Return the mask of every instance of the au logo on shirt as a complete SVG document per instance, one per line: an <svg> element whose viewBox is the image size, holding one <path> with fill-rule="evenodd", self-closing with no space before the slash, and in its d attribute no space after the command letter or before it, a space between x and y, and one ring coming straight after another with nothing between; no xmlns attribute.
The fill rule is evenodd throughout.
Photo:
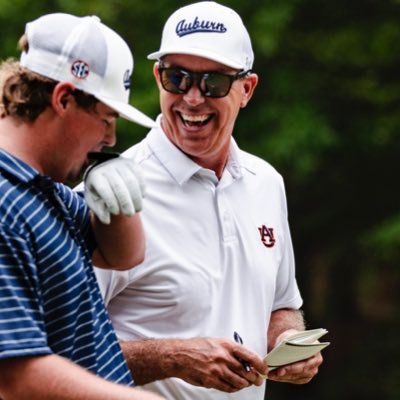
<svg viewBox="0 0 400 400"><path fill-rule="evenodd" d="M276 241L275 237L274 236L274 229L272 228L267 227L263 224L262 226L258 228L260 234L261 240L264 245L269 248L273 247Z"/></svg>

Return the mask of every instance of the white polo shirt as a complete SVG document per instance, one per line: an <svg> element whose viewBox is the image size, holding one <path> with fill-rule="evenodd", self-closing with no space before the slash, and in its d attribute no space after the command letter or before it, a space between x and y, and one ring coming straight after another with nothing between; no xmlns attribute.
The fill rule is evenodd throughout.
<svg viewBox="0 0 400 400"><path fill-rule="evenodd" d="M144 140L123 153L140 164L145 175L146 191L142 216L146 234L146 248L145 261L131 270L122 272L102 270L96 271L114 327L121 339L163 338L189 338L197 336L224 337L233 340L233 331L239 332L247 346L262 356L267 352L266 334L271 311L285 307L300 308L302 301L296 282L292 246L287 219L286 200L282 178L268 163L239 149L232 138L230 158L220 182L213 172L200 167L174 146L159 127L152 130ZM254 386L233 394L192 386L179 379L172 378L143 386L158 392L170 400L185 399L238 399L263 400L265 387Z"/></svg>

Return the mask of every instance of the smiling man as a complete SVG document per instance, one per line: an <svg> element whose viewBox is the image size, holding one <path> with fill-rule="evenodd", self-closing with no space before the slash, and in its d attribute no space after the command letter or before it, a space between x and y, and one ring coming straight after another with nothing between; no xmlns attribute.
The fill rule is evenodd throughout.
<svg viewBox="0 0 400 400"><path fill-rule="evenodd" d="M142 193L142 178L131 162L118 158L96 166L86 173L86 196L91 210L86 205L82 195L74 192L61 182L77 179L88 164L88 154L116 144L116 118L121 116L149 127L153 125L152 120L128 104L129 94L128 80L133 70L133 57L125 41L96 17L80 17L58 13L43 16L27 24L20 44L23 51L20 61L6 60L0 67L0 357L0 398L6 400L81 400L161 400L159 396L132 388L133 380L104 306L94 274L92 260L105 269L128 269L143 260L144 240L140 216Z"/></svg>
<svg viewBox="0 0 400 400"><path fill-rule="evenodd" d="M142 218L147 231L145 261L128 272L96 271L110 315L137 383L172 400L181 399L201 400L222 399L260 400L264 398L265 382L260 375L284 382L305 383L312 379L322 361L320 354L306 361L269 372L262 357L289 333L305 329L301 312L302 301L296 282L292 247L287 218L286 201L282 177L267 162L241 150L233 138L235 122L241 109L247 106L257 85L258 77L252 72L253 54L250 37L237 12L214 2L200 2L178 9L165 23L160 50L148 56L155 61L153 71L160 94L161 115L157 118L158 126L150 131L147 138L124 153L141 165L146 179L146 198ZM240 344L236 330L245 343Z"/></svg>

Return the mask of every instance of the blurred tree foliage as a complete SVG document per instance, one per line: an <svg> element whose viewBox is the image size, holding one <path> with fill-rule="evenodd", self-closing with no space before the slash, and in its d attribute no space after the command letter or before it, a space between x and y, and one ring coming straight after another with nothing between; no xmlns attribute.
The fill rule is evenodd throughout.
<svg viewBox="0 0 400 400"><path fill-rule="evenodd" d="M400 398L400 378L398 334L399 324L399 286L400 232L399 187L400 127L400 0L227 0L222 3L232 7L240 13L251 34L256 58L254 69L261 79L252 102L241 114L236 126L235 138L243 148L271 162L285 177L290 218L296 255L298 279L305 299L305 310L311 327L323 326L329 329L332 344L325 352L325 362L317 379L308 385L294 386L269 382L267 399L396 399ZM17 56L16 44L26 22L44 13L60 11L81 15L95 14L119 32L133 48L135 59L132 100L133 104L154 118L159 111L157 90L152 77L152 64L145 56L158 48L165 19L176 8L189 2L160 0L43 0L34 2L26 0L0 0L1 57ZM120 121L118 150L122 150L145 136L145 128Z"/></svg>

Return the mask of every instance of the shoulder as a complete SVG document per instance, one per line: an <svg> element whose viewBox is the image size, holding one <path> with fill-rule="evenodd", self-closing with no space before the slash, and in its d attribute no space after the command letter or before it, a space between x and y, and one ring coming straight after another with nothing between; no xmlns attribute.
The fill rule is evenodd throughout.
<svg viewBox="0 0 400 400"><path fill-rule="evenodd" d="M59 195L68 208L70 208L74 205L80 205L84 204L83 193L84 192L78 191L80 190L74 191L73 189L66 185L62 183L56 183L56 188Z"/></svg>
<svg viewBox="0 0 400 400"><path fill-rule="evenodd" d="M128 148L121 154L123 157L135 159L135 161L139 163L150 156L151 156L152 152L150 147L149 144L149 137L151 136L151 132L155 129L153 128L142 140L133 145Z"/></svg>
<svg viewBox="0 0 400 400"><path fill-rule="evenodd" d="M136 163L140 164L148 161L150 162L155 159L166 153L169 153L169 146L172 146L166 138L165 135L160 126L158 126L150 130L146 136L139 142L129 148L122 153L123 157L134 159Z"/></svg>
<svg viewBox="0 0 400 400"><path fill-rule="evenodd" d="M254 176L256 180L267 180L270 182L275 182L280 185L283 185L283 179L282 175L278 172L276 168L268 162L260 157L240 149L240 163L243 169Z"/></svg>
<svg viewBox="0 0 400 400"><path fill-rule="evenodd" d="M56 186L58 194L65 207L68 211L72 218L76 221L77 225L82 227L84 225L89 222L89 208L84 200L83 187L75 190L66 185L61 183L57 183Z"/></svg>

